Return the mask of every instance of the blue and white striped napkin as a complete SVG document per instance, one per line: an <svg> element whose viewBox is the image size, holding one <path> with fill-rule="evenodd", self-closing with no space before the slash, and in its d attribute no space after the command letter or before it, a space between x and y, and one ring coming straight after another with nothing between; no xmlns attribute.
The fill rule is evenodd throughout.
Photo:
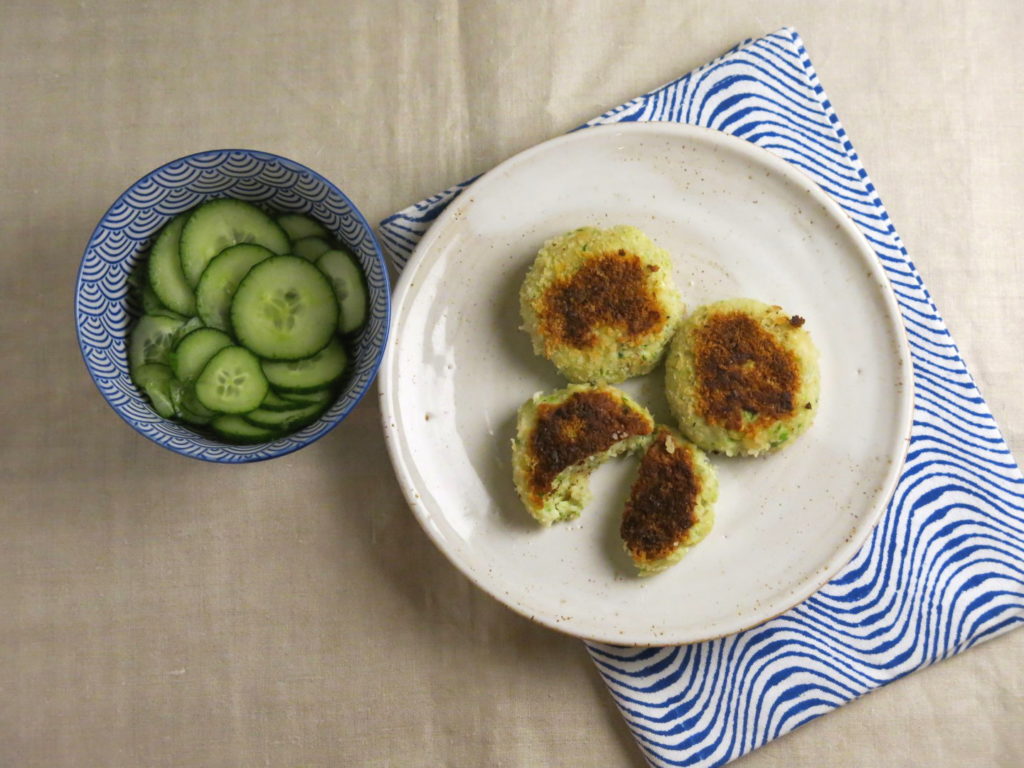
<svg viewBox="0 0 1024 768"><path fill-rule="evenodd" d="M843 207L871 243L890 280L905 324L914 361L915 411L911 440L903 473L884 517L855 559L819 592L787 613L753 629L715 641L685 646L635 649L590 643L586 645L648 761L655 766L720 766L865 693L1024 623L1024 480L824 91L798 33L788 28L749 42L679 79L601 115L584 126L627 121L674 121L701 125L736 135L766 148L806 172ZM438 213L471 182L466 182L393 215L380 224L381 240L399 270Z"/></svg>

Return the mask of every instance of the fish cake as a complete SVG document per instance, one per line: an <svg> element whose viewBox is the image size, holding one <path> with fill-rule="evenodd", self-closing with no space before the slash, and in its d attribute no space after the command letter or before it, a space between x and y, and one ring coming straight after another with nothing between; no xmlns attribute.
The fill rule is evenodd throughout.
<svg viewBox="0 0 1024 768"><path fill-rule="evenodd" d="M699 307L682 324L671 345L666 364L666 394L672 412L678 420L680 431L703 450L729 455L759 455L791 443L811 425L818 408L819 390L818 353L801 317L784 312L782 308L751 299L730 299Z"/></svg>
<svg viewBox="0 0 1024 768"><path fill-rule="evenodd" d="M604 230L592 227L583 227L548 241L540 250L521 287L520 300L523 327L530 335L535 353L549 359L566 378L573 382L614 383L650 372L662 358L682 316L683 305L672 281L672 264L668 253L654 244L643 232L632 226L619 226Z"/></svg>
<svg viewBox="0 0 1024 768"><path fill-rule="evenodd" d="M530 514L543 525L576 518L589 499L588 478L593 469L609 458L640 448L654 427L654 422L647 410L618 389L607 386L572 385L548 394L539 393L520 407L517 422L517 435L513 442L513 478L519 495Z"/></svg>
<svg viewBox="0 0 1024 768"><path fill-rule="evenodd" d="M651 575L674 565L694 546L707 536L714 524L714 505L718 497L718 483L714 469L703 452L669 427L658 425L642 457L622 517L620 532L625 548L642 575Z"/></svg>

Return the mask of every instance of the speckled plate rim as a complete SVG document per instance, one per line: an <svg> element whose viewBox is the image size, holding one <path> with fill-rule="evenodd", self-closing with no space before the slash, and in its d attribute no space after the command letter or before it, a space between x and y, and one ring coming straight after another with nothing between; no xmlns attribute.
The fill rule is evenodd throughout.
<svg viewBox="0 0 1024 768"><path fill-rule="evenodd" d="M914 406L914 385L911 354L902 315L889 279L871 245L847 213L806 173L765 149L743 139L706 127L670 122L637 122L588 127L545 141L516 154L474 180L470 194L461 194L444 209L417 245L397 281L392 298L392 342L385 351L378 382L382 421L387 449L405 499L424 531L437 547L472 583L523 617L561 633L591 641L634 646L661 646L705 642L737 633L769 621L803 602L830 581L858 552L882 517L901 475L909 445ZM836 548L826 564L792 591L792 597L783 604L773 604L754 615L741 615L698 636L644 631L609 631L603 628L583 629L513 598L499 588L502 582L489 567L481 572L463 560L431 520L437 515L443 516L445 511L428 509L401 452L404 440L404 426L399 422L395 368L401 344L399 331L408 299L419 272L432 258L434 247L448 228L465 214L465 209L488 194L491 183L515 167L570 143L591 138L596 133L636 133L684 141L693 140L710 142L760 164L806 187L816 202L825 208L856 250L875 283L887 288L879 293L887 308L886 326L896 343L899 356L898 419L888 467L868 510L841 546Z"/></svg>

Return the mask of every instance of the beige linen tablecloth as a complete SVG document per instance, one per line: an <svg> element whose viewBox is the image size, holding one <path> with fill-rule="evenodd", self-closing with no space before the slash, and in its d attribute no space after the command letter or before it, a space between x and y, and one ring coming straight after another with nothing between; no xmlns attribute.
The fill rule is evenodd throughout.
<svg viewBox="0 0 1024 768"><path fill-rule="evenodd" d="M78 2L7 1L0 22L0 244L0 348L3 358L0 524L0 767L229 766L643 766L642 760L580 642L527 622L476 590L436 551L408 512L391 474L372 392L340 428L309 449L268 463L237 467L210 465L176 456L138 436L112 413L89 380L77 352L71 305L77 263L94 223L118 194L139 175L179 155L224 145L268 149L307 164L342 186L372 221L705 62L741 39L791 24L801 31L830 95L1018 460L1024 457L1024 258L1021 253L1024 5L1012 0L938 3L690 2ZM1020 766L1024 761L1024 632L1015 632L868 696L738 761L741 766Z"/></svg>

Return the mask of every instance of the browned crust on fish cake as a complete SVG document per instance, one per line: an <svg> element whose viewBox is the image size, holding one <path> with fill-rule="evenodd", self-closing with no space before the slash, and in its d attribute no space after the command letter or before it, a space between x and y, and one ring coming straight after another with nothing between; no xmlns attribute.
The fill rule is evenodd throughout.
<svg viewBox="0 0 1024 768"><path fill-rule="evenodd" d="M647 562L661 559L672 553L686 538L689 531L697 522L696 505L702 489L702 481L694 466L691 449L673 439L669 431L661 428L641 460L637 476L626 504L620 528L620 535L634 559ZM672 439L675 443L672 453L668 449L667 439Z"/></svg>
<svg viewBox="0 0 1024 768"><path fill-rule="evenodd" d="M787 417L794 412L794 399L800 387L799 364L793 352L780 344L757 320L742 312L713 313L695 330L693 348L697 385L698 411L708 423L744 433L754 434L767 422ZM802 318L794 317L800 322L787 321L792 327L802 326ZM744 420L744 411L756 415Z"/></svg>
<svg viewBox="0 0 1024 768"><path fill-rule="evenodd" d="M563 403L539 405L537 409L535 425L529 438L528 449L531 462L529 477L529 489L535 503L540 506L544 496L551 491L554 479L565 469L609 448L616 443L629 437L651 434L652 426L647 418L611 393L602 391L573 392Z"/></svg>
<svg viewBox="0 0 1024 768"><path fill-rule="evenodd" d="M613 327L619 331L624 341L634 341L644 336L658 333L667 321L667 314L647 281L648 274L658 271L658 266L644 263L636 254L621 249L593 256L570 276L555 282L546 290L541 303L540 331L549 347L560 344L579 349L593 347L599 340L593 329L602 326Z"/></svg>

